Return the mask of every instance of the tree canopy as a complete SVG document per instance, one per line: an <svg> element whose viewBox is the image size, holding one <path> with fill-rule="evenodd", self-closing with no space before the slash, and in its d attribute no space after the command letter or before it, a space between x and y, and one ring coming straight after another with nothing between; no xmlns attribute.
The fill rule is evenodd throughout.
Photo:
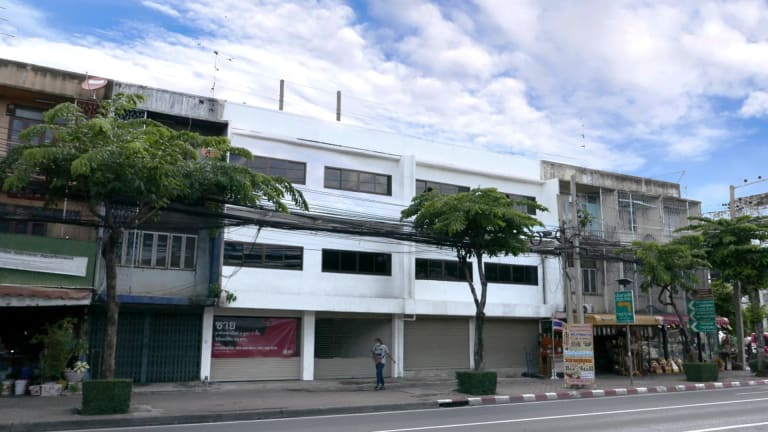
<svg viewBox="0 0 768 432"><path fill-rule="evenodd" d="M266 203L281 211L288 211L289 203L300 209L309 209L306 200L287 180L255 173L245 167L227 163L227 154L234 153L249 159L253 157L247 150L231 146L227 137L209 137L186 131L176 131L150 119L132 119L130 114L141 101L141 96L118 94L110 101L102 102L97 116L87 117L74 103L59 104L44 114L44 123L25 130L21 135L22 145L12 148L0 164L0 176L3 191L21 191L34 182L43 183L47 201L54 202L67 198L85 202L93 216L100 221L104 231L101 254L104 258L106 277L107 319L102 375L107 378L113 377L118 312L115 250L124 230L136 228L170 205L175 203L206 207L221 211L225 203L248 205Z"/></svg>
<svg viewBox="0 0 768 432"><path fill-rule="evenodd" d="M449 247L455 252L460 265L463 269L475 304L475 339L474 362L475 370L482 370L484 365L483 346L483 327L485 316L484 312L487 299L487 281L483 263L483 256L518 255L527 251L535 228L542 225L538 219L519 209L523 206L532 206L540 211L546 211L546 208L534 202L513 200L494 188L476 188L467 192L445 195L432 191L420 194L414 197L410 206L401 212L401 220L412 218L415 229L429 233ZM476 261L481 285L479 293L471 276L471 260L474 256Z"/></svg>

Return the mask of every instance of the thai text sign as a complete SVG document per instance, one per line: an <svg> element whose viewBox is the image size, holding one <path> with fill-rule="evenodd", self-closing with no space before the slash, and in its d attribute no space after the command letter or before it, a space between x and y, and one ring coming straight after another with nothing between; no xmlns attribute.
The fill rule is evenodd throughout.
<svg viewBox="0 0 768 432"><path fill-rule="evenodd" d="M716 320L716 313L714 301L711 290L701 290L693 293L687 301L687 311L689 319L688 323L692 332L717 333Z"/></svg>
<svg viewBox="0 0 768 432"><path fill-rule="evenodd" d="M216 316L214 320L212 353L211 358L240 358L263 357L294 357L298 355L297 348L297 336L298 318L268 318L246 317Z"/></svg>
<svg viewBox="0 0 768 432"><path fill-rule="evenodd" d="M633 292L629 290L622 291L614 291L616 323L619 324L632 324L635 322L633 301Z"/></svg>
<svg viewBox="0 0 768 432"><path fill-rule="evenodd" d="M595 380L593 330L591 324L568 324L564 333L564 369L565 385L595 385Z"/></svg>

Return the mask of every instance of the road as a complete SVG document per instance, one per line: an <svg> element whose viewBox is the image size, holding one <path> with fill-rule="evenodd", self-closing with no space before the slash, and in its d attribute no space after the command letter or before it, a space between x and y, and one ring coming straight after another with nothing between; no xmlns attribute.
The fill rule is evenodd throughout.
<svg viewBox="0 0 768 432"><path fill-rule="evenodd" d="M768 391L752 388L733 388L708 391L641 395L509 404L503 405L438 409L269 420L131 428L93 429L88 431L151 432L279 432L302 431L327 432L494 432L509 431L546 432L561 430L571 432L595 432L620 430L624 432L674 431L678 432L757 431L768 431Z"/></svg>

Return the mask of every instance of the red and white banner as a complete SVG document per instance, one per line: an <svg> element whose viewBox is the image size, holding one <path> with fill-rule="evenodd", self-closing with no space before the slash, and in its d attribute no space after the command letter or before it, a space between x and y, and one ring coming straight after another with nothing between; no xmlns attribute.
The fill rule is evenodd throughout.
<svg viewBox="0 0 768 432"><path fill-rule="evenodd" d="M212 354L211 358L241 358L264 357L293 357L298 356L297 345L297 338L298 318L268 318L215 316L214 320Z"/></svg>

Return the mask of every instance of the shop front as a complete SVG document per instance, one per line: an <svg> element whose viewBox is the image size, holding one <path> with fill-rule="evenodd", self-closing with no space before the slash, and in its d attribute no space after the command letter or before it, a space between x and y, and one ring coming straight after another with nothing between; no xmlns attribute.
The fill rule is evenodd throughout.
<svg viewBox="0 0 768 432"><path fill-rule="evenodd" d="M585 314L585 322L593 325L595 367L598 373L614 373L627 376L629 372L629 360L627 344L627 329L630 333L633 370L637 373L642 374L650 372L654 364L659 364L664 357L663 340L663 328L661 318L653 315L635 315L634 325L618 324L614 314Z"/></svg>

